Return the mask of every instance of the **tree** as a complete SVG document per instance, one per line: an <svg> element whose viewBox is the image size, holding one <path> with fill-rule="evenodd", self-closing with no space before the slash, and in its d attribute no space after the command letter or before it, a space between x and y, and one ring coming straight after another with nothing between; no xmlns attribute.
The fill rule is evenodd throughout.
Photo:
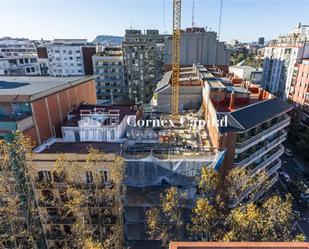
<svg viewBox="0 0 309 249"><path fill-rule="evenodd" d="M227 220L228 231L223 238L224 241L293 241L295 238L290 233L293 222L292 198L288 195L283 201L279 196L273 196L267 200L260 206L254 203L249 203L232 210ZM298 237L299 241L302 238Z"/></svg>
<svg viewBox="0 0 309 249"><path fill-rule="evenodd" d="M242 168L234 168L223 178L213 168L203 167L200 175L198 179L198 196L195 201L194 205L190 212L188 226L182 226L188 218L183 210L190 206L190 202L187 198L185 202L180 201L177 188L173 187L167 190L161 198L161 207L152 208L147 211L147 218L148 230L151 239L160 240L165 247L170 240L178 240L227 241L291 241L296 239L289 234L294 219L292 209L291 199L289 195L283 200L278 196L274 196L268 199L262 204L255 203L256 196L261 189L269 187L269 180L266 171L253 172L254 173ZM245 196L247 201L243 202Z"/></svg>
<svg viewBox="0 0 309 249"><path fill-rule="evenodd" d="M62 204L63 207L68 217L74 217L74 221L71 227L71 235L68 239L68 243L70 247L79 248L100 248L105 249L109 248L118 249L123 248L123 233L121 223L122 208L121 199L123 192L123 172L124 162L122 158L117 156L113 160L108 179L106 174L104 176L100 170L107 160L106 155L92 148L90 148L86 157L86 165L83 167L79 167L76 162L69 161L61 154L56 162L54 174L57 180L63 182L68 196L68 200ZM112 208L115 208L119 218L117 223L108 225L110 232L107 236L103 236L100 231L98 236L94 236L96 229L94 225L103 226L106 218L114 215ZM81 184L78 180L85 170L92 172L91 181L87 184Z"/></svg>
<svg viewBox="0 0 309 249"><path fill-rule="evenodd" d="M1 215L0 222L0 228L4 234L0 239L0 243L2 247L23 248L45 248L46 246L43 239L42 228L38 213L37 204L34 196L34 192L28 169L27 160L31 160L31 152L33 145L30 139L24 136L21 132L18 131L12 135L12 139L9 143L0 139L0 168L1 172L0 179L0 200L1 204L0 211Z"/></svg>
<svg viewBox="0 0 309 249"><path fill-rule="evenodd" d="M175 187L172 187L167 189L163 195L161 195L161 208L150 208L146 213L148 228L148 232L150 239L155 240L160 240L163 246L168 246L169 241L174 240L183 240L184 236L185 227L183 210L185 206L183 202L184 193L183 193Z"/></svg>

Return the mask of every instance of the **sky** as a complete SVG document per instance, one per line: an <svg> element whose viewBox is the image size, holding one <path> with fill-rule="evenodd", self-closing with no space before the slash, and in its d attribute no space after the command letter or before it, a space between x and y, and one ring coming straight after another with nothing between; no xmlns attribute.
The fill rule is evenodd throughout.
<svg viewBox="0 0 309 249"><path fill-rule="evenodd" d="M31 39L80 38L87 38L90 42L98 35L124 35L126 29L158 29L162 32L172 33L172 0L0 0L0 36L23 37ZM281 34L286 34L300 22L304 24L309 24L309 0L223 0L220 40L230 42L233 38L243 42L257 41L258 37L264 37L268 40L277 38ZM218 31L219 26L220 0L195 0L194 18L195 26L207 27L208 30ZM182 28L192 27L192 12L193 0L182 0Z"/></svg>

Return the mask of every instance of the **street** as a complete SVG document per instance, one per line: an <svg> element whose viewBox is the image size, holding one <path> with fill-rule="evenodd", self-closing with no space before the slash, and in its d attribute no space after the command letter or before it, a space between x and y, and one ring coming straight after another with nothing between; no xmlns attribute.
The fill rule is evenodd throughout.
<svg viewBox="0 0 309 249"><path fill-rule="evenodd" d="M281 156L282 162L282 169L291 177L292 181L298 182L296 181L302 180L308 187L309 185L309 180L307 176L306 178L306 173L309 173L309 163L302 160L301 156L289 146L289 148L293 151L294 155L293 157L288 157L285 155ZM307 241L309 241L309 207L306 205L301 204L297 201L295 201L294 204L294 211L298 212L300 213L300 217L296 225L299 230L306 236ZM286 183L281 177L279 183L285 190L289 191Z"/></svg>

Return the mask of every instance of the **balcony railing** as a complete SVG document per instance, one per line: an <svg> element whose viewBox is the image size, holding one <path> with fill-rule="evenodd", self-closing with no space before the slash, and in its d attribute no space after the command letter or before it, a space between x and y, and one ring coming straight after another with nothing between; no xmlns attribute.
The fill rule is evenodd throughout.
<svg viewBox="0 0 309 249"><path fill-rule="evenodd" d="M287 139L287 134L284 134L277 138L273 141L269 143L265 146L264 146L260 149L252 154L250 156L239 162L235 162L234 165L237 166L242 166L242 167L246 166L254 161L259 157L260 157L265 154L269 151L276 145L280 144Z"/></svg>
<svg viewBox="0 0 309 249"><path fill-rule="evenodd" d="M276 164L267 171L267 175L270 176L278 170L281 166L281 160L279 159Z"/></svg>
<svg viewBox="0 0 309 249"><path fill-rule="evenodd" d="M253 202L257 200L268 190L277 182L279 177L277 173L274 177L272 177L267 186L262 189L259 191L257 193L253 199Z"/></svg>
<svg viewBox="0 0 309 249"><path fill-rule="evenodd" d="M250 144L256 142L265 135L269 135L269 133L282 126L282 129L290 123L290 117L288 116L286 116L286 118L278 123L274 125L271 126L271 127L264 130L256 135L253 136L246 140L242 142L236 143L236 148L241 148Z"/></svg>
<svg viewBox="0 0 309 249"><path fill-rule="evenodd" d="M259 188L260 188L264 181L260 181L262 182L257 183L255 187L252 187L241 193L239 197L232 200L232 202L228 206L232 208L236 206L246 198L247 198L249 194L251 194L254 189ZM271 177L267 185L268 186L263 186L255 195L252 200L253 202L255 201L262 195L271 187L277 182L278 178L278 174L277 174L273 177Z"/></svg>
<svg viewBox="0 0 309 249"><path fill-rule="evenodd" d="M252 175L253 176L258 173L258 172L264 168L273 161L277 158L281 156L284 152L284 148L282 146L281 148L268 158L261 163L259 164L250 172Z"/></svg>

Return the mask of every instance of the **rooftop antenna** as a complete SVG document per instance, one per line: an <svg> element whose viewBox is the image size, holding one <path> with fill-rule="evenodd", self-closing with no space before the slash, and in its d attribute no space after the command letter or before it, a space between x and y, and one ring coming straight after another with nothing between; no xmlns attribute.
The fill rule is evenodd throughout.
<svg viewBox="0 0 309 249"><path fill-rule="evenodd" d="M163 3L163 27L164 25L163 30L164 35L166 32L166 16L165 18L166 12L166 0L164 0Z"/></svg>
<svg viewBox="0 0 309 249"><path fill-rule="evenodd" d="M195 25L195 20L194 22L195 16L195 0L192 0L192 29L193 29Z"/></svg>
<svg viewBox="0 0 309 249"><path fill-rule="evenodd" d="M218 36L218 40L220 38L221 28L222 13L223 0L221 0L220 3L220 10L219 21Z"/></svg>

